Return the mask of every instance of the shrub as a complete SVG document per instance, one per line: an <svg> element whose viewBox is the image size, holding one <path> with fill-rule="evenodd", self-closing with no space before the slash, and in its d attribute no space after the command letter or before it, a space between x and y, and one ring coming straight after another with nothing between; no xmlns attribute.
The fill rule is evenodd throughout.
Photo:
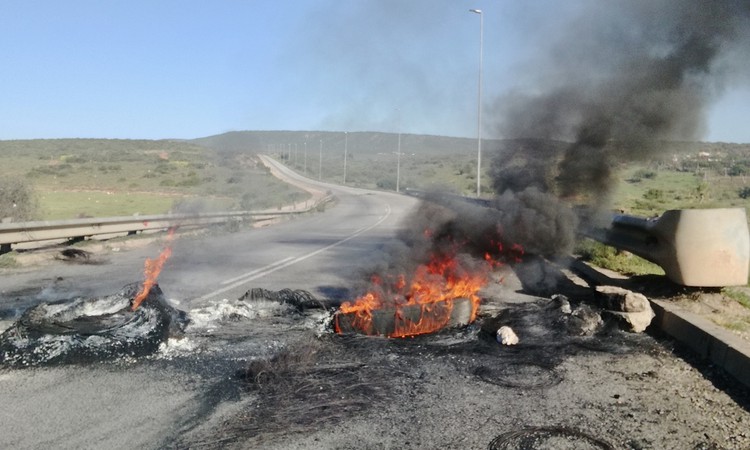
<svg viewBox="0 0 750 450"><path fill-rule="evenodd" d="M634 175L634 178L643 179L652 179L656 177L656 172L649 170L643 169L639 169L641 170L636 171Z"/></svg>
<svg viewBox="0 0 750 450"><path fill-rule="evenodd" d="M30 184L23 180L15 178L0 178L0 219L9 219L14 222L21 222L34 219L38 214L39 205L36 198L36 195Z"/></svg>
<svg viewBox="0 0 750 450"><path fill-rule="evenodd" d="M258 205L258 194L253 192L248 192L243 195L240 202L240 208L244 210L251 210Z"/></svg>
<svg viewBox="0 0 750 450"><path fill-rule="evenodd" d="M663 200L663 191L658 189L649 189L643 194L643 198L647 200L659 201Z"/></svg>
<svg viewBox="0 0 750 450"><path fill-rule="evenodd" d="M195 176L190 176L176 183L176 186L185 187L194 187L200 185L202 182L202 180Z"/></svg>
<svg viewBox="0 0 750 450"><path fill-rule="evenodd" d="M14 178L0 178L0 219L9 219L17 222L31 220L37 216L38 212L38 203L33 189L30 184L22 180Z"/></svg>
<svg viewBox="0 0 750 450"><path fill-rule="evenodd" d="M735 164L729 168L728 172L727 172L729 176L740 176L746 174L747 171L745 165Z"/></svg>
<svg viewBox="0 0 750 450"><path fill-rule="evenodd" d="M16 253L13 252L0 255L0 268L14 268L19 266L19 265L15 257Z"/></svg>
<svg viewBox="0 0 750 450"><path fill-rule="evenodd" d="M384 179L381 179L376 182L376 186L380 189L387 190L395 190L396 186L395 180L388 178Z"/></svg>

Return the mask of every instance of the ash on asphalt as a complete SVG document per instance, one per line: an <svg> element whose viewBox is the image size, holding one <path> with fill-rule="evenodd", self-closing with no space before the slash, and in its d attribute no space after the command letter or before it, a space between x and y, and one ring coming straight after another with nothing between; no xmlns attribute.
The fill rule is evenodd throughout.
<svg viewBox="0 0 750 450"><path fill-rule="evenodd" d="M488 289L481 311L489 312L467 327L407 339L389 339L331 333L329 303L300 292L254 290L240 300L215 300L188 311L190 321L183 334L165 339L154 353L137 359L126 358L109 363L125 374L148 366L158 373L181 373L195 383L192 393L196 407L173 411L181 417L162 431L152 448L167 446L198 448L450 448L537 448L567 442L598 448L716 448L741 449L750 447L748 396L739 393L733 397L714 387L714 379L674 355L670 342L644 334L630 334L605 325L589 336L572 333L556 301L520 294L508 283ZM516 346L500 346L494 333L500 325L511 326L521 339ZM2 442L10 443L24 438L10 434ZM168 400L154 397L154 404Z"/></svg>

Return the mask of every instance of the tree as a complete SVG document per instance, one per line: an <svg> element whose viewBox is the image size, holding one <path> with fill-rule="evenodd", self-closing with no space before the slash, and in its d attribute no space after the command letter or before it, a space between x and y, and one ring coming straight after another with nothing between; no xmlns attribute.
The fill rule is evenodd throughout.
<svg viewBox="0 0 750 450"><path fill-rule="evenodd" d="M30 184L20 179L5 177L0 177L0 220L18 222L32 220L37 217L38 207L36 196Z"/></svg>

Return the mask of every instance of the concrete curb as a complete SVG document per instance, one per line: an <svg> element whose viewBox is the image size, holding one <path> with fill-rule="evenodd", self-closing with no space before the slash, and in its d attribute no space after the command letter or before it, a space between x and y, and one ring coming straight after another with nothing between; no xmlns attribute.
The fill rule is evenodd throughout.
<svg viewBox="0 0 750 450"><path fill-rule="evenodd" d="M700 316L685 310L667 301L648 298L656 316L650 326L656 328L685 345L703 358L720 367L745 386L750 388L750 343ZM596 284L607 284L628 287L623 285L627 278L613 277L607 275L601 270L576 259L571 265L571 269L578 273L584 278Z"/></svg>
<svg viewBox="0 0 750 450"><path fill-rule="evenodd" d="M696 315L666 301L649 299L656 315L652 325L657 327L662 331L690 348L703 358L722 368L745 386L750 388L750 343L700 316Z"/></svg>

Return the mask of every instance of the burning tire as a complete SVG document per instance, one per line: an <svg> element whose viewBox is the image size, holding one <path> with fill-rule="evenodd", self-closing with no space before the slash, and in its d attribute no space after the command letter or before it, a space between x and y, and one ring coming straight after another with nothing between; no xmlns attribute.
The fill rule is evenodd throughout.
<svg viewBox="0 0 750 450"><path fill-rule="evenodd" d="M0 364L19 367L48 364L75 363L117 358L123 356L141 356L153 353L172 332L182 330L187 322L186 314L167 305L159 285L154 285L140 307L132 311L132 302L139 289L138 283L125 286L119 293L101 298L78 298L68 301L52 303L42 303L25 311L18 321L0 335Z"/></svg>

